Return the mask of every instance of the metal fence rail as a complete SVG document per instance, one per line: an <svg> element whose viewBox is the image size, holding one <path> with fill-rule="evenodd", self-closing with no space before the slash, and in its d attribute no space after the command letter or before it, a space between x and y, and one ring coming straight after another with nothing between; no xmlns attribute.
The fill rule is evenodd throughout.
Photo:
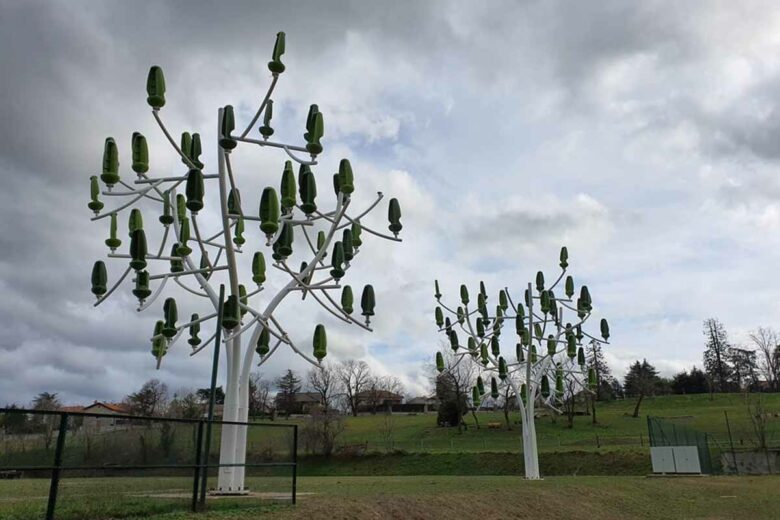
<svg viewBox="0 0 780 520"><path fill-rule="evenodd" d="M163 470L192 474L192 490L190 508L194 511L204 510L209 469L228 467L261 468L291 468L291 503L296 504L298 427L294 424L265 423L139 416L134 415L0 408L0 415L5 417L5 428L28 421L32 425L18 434L22 450L9 450L7 433L4 452L0 452L0 474L29 473L36 475L49 473L50 482L45 516L46 520L52 520L55 515L62 471L77 473L100 471L114 475L118 472L149 472ZM250 429L270 429L284 434L264 436L268 445L259 459L273 459L278 451L287 452L283 460L248 460L240 464L224 464L211 461L206 438L213 426L220 428L226 425L244 426ZM105 447L107 437L120 436L119 441L104 450L102 463L89 463L94 457L90 455L92 443L102 438ZM148 456L144 434L156 437L163 452L151 454L163 458L162 463L146 463ZM128 453L129 433L138 433L143 447L140 464L138 454ZM29 456L48 456L56 433L54 452L50 464L28 463ZM24 444L31 439L43 442L44 449L36 447L28 453ZM185 435L175 436L175 426L184 426L193 431L191 437ZM177 459L182 455L189 457L189 461L181 462ZM122 428L113 428L118 422L124 423ZM79 456L88 463L78 463ZM68 439L73 439L71 445L66 447ZM64 457L70 449L70 460ZM86 422L91 419L90 427Z"/></svg>

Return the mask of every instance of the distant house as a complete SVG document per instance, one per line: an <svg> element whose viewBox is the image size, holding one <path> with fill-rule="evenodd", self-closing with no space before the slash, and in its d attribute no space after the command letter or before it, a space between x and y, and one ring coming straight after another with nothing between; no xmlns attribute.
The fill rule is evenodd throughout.
<svg viewBox="0 0 780 520"><path fill-rule="evenodd" d="M396 393L384 390L369 390L360 392L356 396L359 404L358 409L359 412L369 412L374 413L378 411L385 411L392 412L394 406L396 407L403 402L403 396Z"/></svg>
<svg viewBox="0 0 780 520"><path fill-rule="evenodd" d="M124 405L119 403L111 403L95 401L94 403L85 407L81 411L87 413L100 414L108 417L84 417L83 425L86 430L93 431L103 431L117 429L117 427L128 425L128 420L125 418L116 418L110 416L123 415L128 415L132 412Z"/></svg>
<svg viewBox="0 0 780 520"><path fill-rule="evenodd" d="M316 392L301 392L294 394L294 405L289 412L293 414L308 414L318 408L322 407L320 394ZM283 398L281 394L277 394L274 402L277 410L281 410L285 406L280 402Z"/></svg>
<svg viewBox="0 0 780 520"><path fill-rule="evenodd" d="M428 396L419 396L408 400L402 405L403 409L402 411L413 412L426 413L430 411L438 411L439 401L435 396L426 397Z"/></svg>

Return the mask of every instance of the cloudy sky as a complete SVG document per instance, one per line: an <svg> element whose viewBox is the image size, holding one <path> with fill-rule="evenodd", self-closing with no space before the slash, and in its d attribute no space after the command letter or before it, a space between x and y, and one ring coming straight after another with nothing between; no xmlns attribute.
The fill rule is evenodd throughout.
<svg viewBox="0 0 780 520"><path fill-rule="evenodd" d="M274 95L276 137L299 144L309 103L318 103L325 117L325 149L318 167L321 207L333 207L329 179L343 156L351 159L356 179L355 209L367 206L379 190L402 201L403 244L368 238L346 281L357 287L373 281L378 297L374 334L347 328L308 300L286 299L278 315L295 339L308 347L314 325L322 321L329 330L329 359L364 358L378 372L400 376L411 395L427 390L425 366L440 341L433 323L433 278L454 304L461 281L475 287L483 279L492 294L506 285L518 291L541 269L553 276L560 246L567 245L574 279L590 286L598 317L609 317L614 338L606 356L619 375L632 360L645 357L666 375L701 362L703 319L720 317L734 342L747 342L749 330L777 324L779 310L776 268L780 261L780 113L780 6L775 2L360 2L101 2L0 0L0 324L0 402L26 403L39 391L57 391L66 403L119 399L153 376L175 389L207 386L210 367L209 351L190 358L186 342L173 347L157 372L148 341L163 300L139 314L128 283L97 309L88 286L92 262L106 255L107 222L89 222L88 177L100 173L104 137L117 138L123 179L131 180L129 145L133 130L148 136L154 177L187 173L157 128L146 103L145 80L150 64L162 65L168 82L167 103L161 114L172 132L198 131L203 135L206 172L215 171L216 108L234 104L239 128L249 122L271 78L266 66L277 30L287 32L286 70ZM263 186L277 186L285 157L278 151L240 145L232 157L246 207L255 212ZM288 367L303 371L307 365L288 350L281 350L262 370L269 379ZM203 226L216 233L216 185L208 184ZM206 311L203 303L174 288L182 316ZM259 308L284 280L271 268L268 288L252 302ZM243 258L264 247L259 232L250 225ZM150 239L157 236L156 207L142 204ZM367 224L386 228L384 202ZM124 260L108 261L109 280L121 275ZM120 219L120 236L127 246L125 216Z"/></svg>

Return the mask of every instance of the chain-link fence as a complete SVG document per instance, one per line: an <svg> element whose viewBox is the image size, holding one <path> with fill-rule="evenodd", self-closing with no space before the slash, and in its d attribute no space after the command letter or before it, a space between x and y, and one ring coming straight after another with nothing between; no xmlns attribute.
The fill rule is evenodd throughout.
<svg viewBox="0 0 780 520"><path fill-rule="evenodd" d="M229 465L219 464L219 448L222 435L233 429L246 428L247 454L245 463L235 465L243 468L250 494L216 501L208 507L237 507L269 500L295 502L297 467L297 425L242 423L200 419L145 417L127 415L33 410L7 408L0 411L0 518L66 518L121 517L186 509L201 510L205 508L208 483L215 483L218 471Z"/></svg>

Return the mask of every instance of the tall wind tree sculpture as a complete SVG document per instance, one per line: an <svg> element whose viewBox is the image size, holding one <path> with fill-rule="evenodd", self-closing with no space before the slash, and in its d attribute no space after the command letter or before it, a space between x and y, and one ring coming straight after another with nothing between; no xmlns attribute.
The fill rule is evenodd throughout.
<svg viewBox="0 0 780 520"><path fill-rule="evenodd" d="M592 302L587 286L582 286L576 303L572 299L576 293L573 277L566 274L568 266L568 252L564 246L560 253L560 274L552 285L545 287L545 278L541 271L536 274L535 287L529 283L519 304L515 305L507 287L499 291L495 312L490 315L485 287L481 281L475 306L470 300L468 288L462 284L460 288L461 305L454 309L442 303L438 280L435 284L435 297L439 305L435 309L436 324L447 336L451 347L460 362L475 363L489 380L490 387L486 388L482 375L478 377L476 386L472 388L472 404L479 409L487 393L495 400L509 386L516 399L521 418L525 475L527 479L540 479L534 417L535 405L539 404L557 411L559 404L581 391L589 391L596 383L596 373L588 366L582 340L608 343L609 327L605 318L600 323L601 340L584 332L582 328L592 314ZM518 341L515 346L514 359L501 350L500 339L504 324L513 320ZM438 351L435 364L440 373L446 370L442 354ZM565 287L557 289L566 296L558 297L554 292L562 281ZM564 319L564 313L577 315L570 323ZM466 342L462 343L457 331L465 334Z"/></svg>
<svg viewBox="0 0 780 520"><path fill-rule="evenodd" d="M390 236L365 226L360 221L383 200L381 191L367 209L351 216L347 213L355 185L349 160L342 159L332 181L336 200L334 209L326 212L318 203L315 176L311 168L322 151L323 115L315 104L309 108L303 146L272 141L273 91L285 66L281 60L285 47L285 33L277 33L272 59L268 64L273 79L255 115L240 135L236 133L233 106L226 106L218 111L217 173L204 173L200 134L184 132L178 145L163 123L159 113L165 104L165 83L162 70L153 65L147 78L147 100L157 124L183 162L186 174L170 177L150 177L147 142L141 133L132 133L132 169L137 176L131 184L120 179L117 145L113 138L106 138L101 179L106 191L101 191L97 176L91 177L91 202L87 205L95 214L92 221L109 220L108 258L129 260L129 264L109 289L104 261L96 261L92 273L92 290L99 306L130 274L134 284L132 292L139 300L138 312L151 307L171 282L211 303L215 311L204 315L192 314L188 320L179 320L177 301L169 296L162 305L163 319L156 322L151 341L157 368L168 351L187 330L193 356L204 349L215 336L201 342L200 327L217 317L219 298L213 275L221 271L227 271L227 292L222 321L227 371L226 395L223 416L224 421L247 421L249 378L255 352L263 364L283 345L316 366L327 355L325 326L314 326L311 357L291 337L273 313L285 298L292 295L310 296L335 318L369 331L375 305L374 287L367 285L362 289L361 307L364 321L355 317L352 287L340 283L360 251L366 233L397 242L402 227L399 201L390 199L388 212ZM239 143L280 150L290 158L283 164L280 189L265 187L259 198L259 214L247 213L246 197L242 199L231 164L231 155ZM235 493L245 492L243 463L246 455L246 426L222 425L220 463L237 465L219 468L218 492ZM212 180L218 184L218 213L222 220L218 232L209 235L200 228L199 216L204 208L205 183ZM150 249L140 209L131 207L143 202L154 202L161 226L159 247ZM259 248L263 241L270 250L272 265L288 282L261 304L258 297L266 283L266 256ZM117 232L118 213L129 209L129 254L116 252L122 244ZM251 264L251 281L240 280L237 254L256 245ZM257 223L263 238L253 243L244 237L246 223ZM120 206L105 210L100 195L130 199ZM259 139L250 137L250 132L262 114ZM293 249L305 260L292 266ZM297 180L292 161L299 164ZM184 193L176 192L184 184Z"/></svg>

